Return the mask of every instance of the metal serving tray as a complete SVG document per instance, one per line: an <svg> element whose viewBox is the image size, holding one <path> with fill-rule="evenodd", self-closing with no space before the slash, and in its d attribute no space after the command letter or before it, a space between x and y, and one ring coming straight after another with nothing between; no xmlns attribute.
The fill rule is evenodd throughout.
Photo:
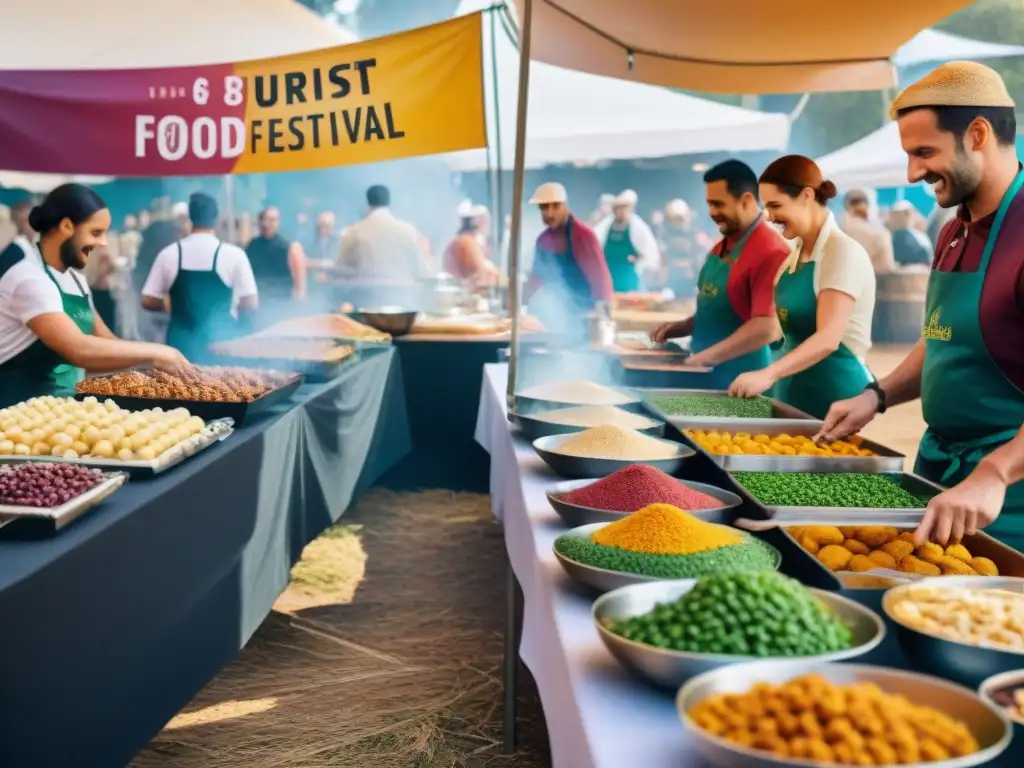
<svg viewBox="0 0 1024 768"><path fill-rule="evenodd" d="M665 413L651 403L651 398L665 397L708 396L727 396L726 390L698 389L677 389L637 388L633 390L643 398L644 407L648 412L680 429L689 428L709 429L739 422L743 425L742 432L760 433L769 428L791 429L800 426L819 428L823 422L789 405L768 397L773 407L773 418L740 419L729 417L670 415Z"/></svg>
<svg viewBox="0 0 1024 768"><path fill-rule="evenodd" d="M707 452L687 436L684 431L684 439L697 450L728 471L772 471L824 473L829 472L881 473L902 472L906 456L870 440L863 440L862 446L875 452L878 456L870 457L770 456L756 455L721 455ZM783 435L813 437L818 431L820 423L813 421L779 422L785 420L772 420L767 422L764 428L752 429L748 419L734 419L721 422L718 428L730 433L742 432L772 436Z"/></svg>
<svg viewBox="0 0 1024 768"><path fill-rule="evenodd" d="M11 523L25 521L35 521L54 531L60 530L115 493L129 478L124 472L109 473L102 482L80 495L59 506L46 508L17 505L0 505L0 529Z"/></svg>
<svg viewBox="0 0 1024 768"><path fill-rule="evenodd" d="M116 395L98 395L90 393L76 392L74 398L80 401L93 396L102 402L108 398L124 409L136 411L159 407L169 411L178 408L185 408L193 415L208 421L231 418L236 426L241 426L247 418L260 414L289 399L302 384L303 377L302 373L292 373L289 381L252 401L222 402Z"/></svg>
<svg viewBox="0 0 1024 768"><path fill-rule="evenodd" d="M100 469L112 472L124 472L133 477L155 476L183 462L190 457L224 440L234 432L234 423L232 419L221 419L207 423L203 432L166 451L151 461L121 461L116 459L86 458L67 459L50 456L0 456L0 464L27 463L62 463Z"/></svg>

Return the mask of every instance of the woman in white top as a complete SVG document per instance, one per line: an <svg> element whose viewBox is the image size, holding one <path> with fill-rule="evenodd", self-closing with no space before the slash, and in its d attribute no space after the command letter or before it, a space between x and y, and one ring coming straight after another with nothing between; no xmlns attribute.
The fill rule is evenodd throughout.
<svg viewBox="0 0 1024 768"><path fill-rule="evenodd" d="M870 258L862 246L842 231L826 205L836 194L835 184L822 178L821 170L811 159L793 154L774 161L760 177L759 192L769 220L777 224L786 238L794 242L794 252L779 274L775 295L777 312L786 337L782 353L768 368L739 375L730 388L730 394L748 397L759 395L775 386L774 397L823 420L833 402L857 395L874 379L863 360L871 346L870 332L876 294L875 275Z"/></svg>
<svg viewBox="0 0 1024 768"><path fill-rule="evenodd" d="M79 184L65 184L53 190L30 214L29 223L39 235L38 246L21 236L0 254L0 408L32 397L72 390L84 371L109 371L148 363L175 374L183 371L189 364L178 351L163 345L118 341L95 311L82 271L94 249L104 246L111 218L104 202L93 190Z"/></svg>

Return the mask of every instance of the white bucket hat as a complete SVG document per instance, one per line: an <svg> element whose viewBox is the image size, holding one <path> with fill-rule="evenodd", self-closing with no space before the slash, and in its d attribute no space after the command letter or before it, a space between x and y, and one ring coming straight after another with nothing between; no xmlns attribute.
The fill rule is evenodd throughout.
<svg viewBox="0 0 1024 768"><path fill-rule="evenodd" d="M567 203L567 192L565 188L562 184L555 182L547 182L538 187L528 202L537 205L561 203Z"/></svg>
<svg viewBox="0 0 1024 768"><path fill-rule="evenodd" d="M629 206L631 207L636 205L638 201L638 195L634 190L628 189L618 194L612 202L613 207Z"/></svg>
<svg viewBox="0 0 1024 768"><path fill-rule="evenodd" d="M666 206L665 211L667 215L682 218L684 218L690 215L690 208L684 200L680 199L672 199Z"/></svg>

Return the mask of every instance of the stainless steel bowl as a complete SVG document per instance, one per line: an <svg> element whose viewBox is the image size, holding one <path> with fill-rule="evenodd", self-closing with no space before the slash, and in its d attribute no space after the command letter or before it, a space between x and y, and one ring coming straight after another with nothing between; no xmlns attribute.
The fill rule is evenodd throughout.
<svg viewBox="0 0 1024 768"><path fill-rule="evenodd" d="M393 337L398 337L408 334L412 328L419 313L415 311L409 311L397 308L384 307L379 309L365 309L361 308L357 311L348 313L353 319L378 330L389 334Z"/></svg>
<svg viewBox="0 0 1024 768"><path fill-rule="evenodd" d="M515 409L517 413L526 415L533 413L565 408L595 405L595 403L581 402L569 402L532 397L517 393L515 397L516 405ZM646 414L642 399L634 391L624 388L606 385L601 385L617 392L623 396L623 402L617 403L605 403L601 405L609 405L633 412L637 412Z"/></svg>
<svg viewBox="0 0 1024 768"><path fill-rule="evenodd" d="M998 691L1011 688L1024 688L1024 668L996 675L983 681L978 690L980 696L987 702L1003 710L1014 724L1014 729L1018 736L1024 736L1024 714L1018 714L1008 710L995 700L994 696Z"/></svg>
<svg viewBox="0 0 1024 768"><path fill-rule="evenodd" d="M907 768L964 768L987 763L1001 754L1009 745L1012 735L1011 722L1000 709L982 699L972 690L925 675L893 669L866 665L821 663L811 665L805 660L789 661L760 661L726 666L697 676L682 686L676 698L677 711L685 726L693 736L698 755L721 768L778 768L782 766L812 766L816 768L838 768L837 764L790 758L780 758L766 752L745 748L707 733L689 718L688 714L698 703L712 695L745 693L757 682L781 684L804 674L816 674L835 684L874 683L888 693L905 695L912 703L931 706L967 724L982 748L972 755L936 762L908 764Z"/></svg>
<svg viewBox="0 0 1024 768"><path fill-rule="evenodd" d="M509 413L509 420L518 427L522 437L530 441L543 437L580 432L592 427L579 426L555 423L535 418L529 415L514 413ZM635 429L640 433L651 436L658 437L664 436L665 423L646 416L648 426Z"/></svg>
<svg viewBox="0 0 1024 768"><path fill-rule="evenodd" d="M596 479L566 481L558 484L546 493L549 503L568 526L575 527L596 523L613 522L637 510L611 511L586 507L566 502L563 498L568 493L596 482ZM707 484L686 480L678 480L681 484L721 501L721 506L702 510L687 510L694 516L707 522L727 524L732 516L729 512L743 503L740 497L735 493Z"/></svg>
<svg viewBox="0 0 1024 768"><path fill-rule="evenodd" d="M694 676L723 666L751 661L757 657L733 655L684 652L658 648L624 638L605 627L604 621L610 619L619 620L647 613L659 604L671 603L690 591L697 583L696 578L640 584L624 587L601 596L592 606L592 615L603 643L620 664L635 674L659 687L676 689ZM814 596L851 628L854 645L851 649L799 658L805 665L854 658L869 652L880 644L885 635L885 624L879 616L865 606L828 591L811 589Z"/></svg>
<svg viewBox="0 0 1024 768"><path fill-rule="evenodd" d="M639 463L652 466L670 475L674 475L681 470L685 461L695 455L695 450L678 442L655 438L676 448L676 454L673 458L651 460L599 458L575 456L554 451L570 435L554 435L534 440L532 444L536 452L556 473L566 478L602 478L626 466Z"/></svg>
<svg viewBox="0 0 1024 768"><path fill-rule="evenodd" d="M602 593L612 591L622 587L653 582L664 583L678 581L678 579L670 579L627 572L613 571L571 560L554 549L556 558L571 579L585 586ZM609 523L596 523L575 528L563 535L589 538L598 530ZM762 542L774 555L773 569L777 569L781 562L781 554L771 546ZM729 530L744 537L750 536L744 532L730 528Z"/></svg>
<svg viewBox="0 0 1024 768"><path fill-rule="evenodd" d="M912 584L901 585L887 590L882 599L882 608L889 621L895 625L898 640L908 659L920 670L957 682L975 689L986 679L998 674L1024 668L1024 653L970 645L923 632L908 626L894 617L893 608L911 590L923 587L943 588L998 589L1024 593L1024 579L1003 577L953 576L925 578Z"/></svg>

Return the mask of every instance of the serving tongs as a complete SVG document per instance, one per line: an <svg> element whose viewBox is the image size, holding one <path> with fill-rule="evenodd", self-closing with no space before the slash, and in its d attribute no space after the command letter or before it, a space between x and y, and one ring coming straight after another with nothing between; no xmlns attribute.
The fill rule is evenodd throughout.
<svg viewBox="0 0 1024 768"><path fill-rule="evenodd" d="M778 511L768 520L758 520L747 518L738 518L732 522L735 527L754 532L798 526L847 526L851 527L870 526L889 526L897 528L915 528L920 525L925 513L924 509L880 511L855 511L847 509L837 509L833 512L821 511L796 512L786 511Z"/></svg>

